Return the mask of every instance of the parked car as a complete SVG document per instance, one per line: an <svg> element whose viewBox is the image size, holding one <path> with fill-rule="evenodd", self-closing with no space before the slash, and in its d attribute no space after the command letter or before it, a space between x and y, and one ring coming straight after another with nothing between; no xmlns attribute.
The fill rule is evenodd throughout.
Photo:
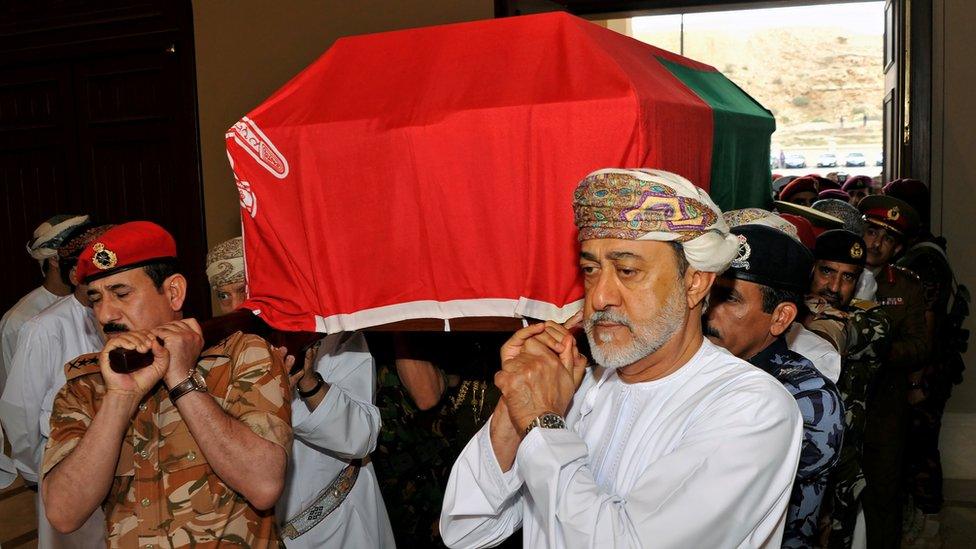
<svg viewBox="0 0 976 549"><path fill-rule="evenodd" d="M845 166L850 167L864 167L866 164L866 159L863 153L857 152L852 152L847 154L845 158Z"/></svg>
<svg viewBox="0 0 976 549"><path fill-rule="evenodd" d="M837 159L835 154L829 153L825 153L820 155L817 161L817 167L837 167Z"/></svg>
<svg viewBox="0 0 976 549"><path fill-rule="evenodd" d="M783 167L788 168L804 168L807 166L805 157L803 155L796 153L790 153L786 155L784 165Z"/></svg>
<svg viewBox="0 0 976 549"><path fill-rule="evenodd" d="M884 164L884 154L883 152L876 154L875 161L875 166L883 166Z"/></svg>

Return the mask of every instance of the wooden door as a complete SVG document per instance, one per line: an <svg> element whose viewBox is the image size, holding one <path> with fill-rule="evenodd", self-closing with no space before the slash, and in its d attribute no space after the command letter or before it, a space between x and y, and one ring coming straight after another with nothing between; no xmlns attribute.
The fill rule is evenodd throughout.
<svg viewBox="0 0 976 549"><path fill-rule="evenodd" d="M25 253L24 246L36 224L57 213L90 213L98 223L117 223L145 218L161 224L175 235L182 264L190 280L188 314L209 316L210 303L203 265L206 251L200 171L192 40L192 15L189 2L117 0L106 5L96 2L41 2L0 13L0 124L0 210L4 215L0 254L9 265L9 282L0 286L0 309L4 309L40 282L37 266Z"/></svg>

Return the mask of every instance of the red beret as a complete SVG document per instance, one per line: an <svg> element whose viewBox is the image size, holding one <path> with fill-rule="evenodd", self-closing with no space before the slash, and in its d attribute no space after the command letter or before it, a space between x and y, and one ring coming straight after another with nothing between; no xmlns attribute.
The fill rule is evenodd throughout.
<svg viewBox="0 0 976 549"><path fill-rule="evenodd" d="M795 226L797 230L797 236L806 248L811 250L815 247L816 238L812 223L805 218L797 215L783 213L779 213L780 217L787 220Z"/></svg>
<svg viewBox="0 0 976 549"><path fill-rule="evenodd" d="M175 240L165 229L154 223L146 221L136 221L118 225L105 232L88 245L80 254L77 266L76 276L87 283L120 272L154 263L176 260L176 247Z"/></svg>
<svg viewBox="0 0 976 549"><path fill-rule="evenodd" d="M846 202L850 200L850 195L846 192L842 190L838 189L831 188L823 190L818 194L818 199L836 199L841 200Z"/></svg>
<svg viewBox="0 0 976 549"><path fill-rule="evenodd" d="M865 189L870 188L872 181L871 177L866 175L857 175L847 179L842 187L843 190L849 192L853 190Z"/></svg>
<svg viewBox="0 0 976 549"><path fill-rule="evenodd" d="M818 186L818 190L822 192L823 191L829 189L841 189L841 185L835 180L820 176L813 176L817 180Z"/></svg>
<svg viewBox="0 0 976 549"><path fill-rule="evenodd" d="M800 192L811 192L815 194L818 192L816 179L809 176L806 176L795 179L784 187L779 194L779 200L788 202L791 197Z"/></svg>

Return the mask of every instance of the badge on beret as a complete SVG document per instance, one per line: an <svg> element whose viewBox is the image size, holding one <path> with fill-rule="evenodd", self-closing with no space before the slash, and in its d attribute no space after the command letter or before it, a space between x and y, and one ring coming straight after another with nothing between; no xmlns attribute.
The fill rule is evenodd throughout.
<svg viewBox="0 0 976 549"><path fill-rule="evenodd" d="M737 237L739 244L737 256L733 259L730 266L737 269L750 270L750 264L748 260L751 255L751 246L748 244L746 236L739 234Z"/></svg>
<svg viewBox="0 0 976 549"><path fill-rule="evenodd" d="M858 259L862 257L863 253L863 248L859 242L855 242L850 249L850 257L853 259Z"/></svg>
<svg viewBox="0 0 976 549"><path fill-rule="evenodd" d="M897 205L887 211L886 215L887 219L891 221L895 221L899 219L901 214Z"/></svg>
<svg viewBox="0 0 976 549"><path fill-rule="evenodd" d="M98 268L102 270L110 269L115 267L117 263L117 257L115 253L105 248L104 244L99 242L94 244L93 247L94 254L92 260L93 264Z"/></svg>

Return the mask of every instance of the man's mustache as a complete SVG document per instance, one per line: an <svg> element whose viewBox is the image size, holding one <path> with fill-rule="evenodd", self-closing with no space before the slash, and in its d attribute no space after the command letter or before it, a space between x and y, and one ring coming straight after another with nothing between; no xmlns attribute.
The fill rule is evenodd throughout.
<svg viewBox="0 0 976 549"><path fill-rule="evenodd" d="M626 315L621 314L610 311L595 311L588 319L584 320L584 328L587 333L590 333L597 322L611 322L626 326L632 333L633 331L632 323Z"/></svg>
<svg viewBox="0 0 976 549"><path fill-rule="evenodd" d="M103 331L107 334L112 333L116 333L127 332L128 328L122 324L110 322L103 326Z"/></svg>
<svg viewBox="0 0 976 549"><path fill-rule="evenodd" d="M713 337L720 339L722 339L721 333L716 329L708 323L706 322L703 327L703 335Z"/></svg>
<svg viewBox="0 0 976 549"><path fill-rule="evenodd" d="M831 302L840 302L840 294L827 290L823 290L818 294L822 297Z"/></svg>

